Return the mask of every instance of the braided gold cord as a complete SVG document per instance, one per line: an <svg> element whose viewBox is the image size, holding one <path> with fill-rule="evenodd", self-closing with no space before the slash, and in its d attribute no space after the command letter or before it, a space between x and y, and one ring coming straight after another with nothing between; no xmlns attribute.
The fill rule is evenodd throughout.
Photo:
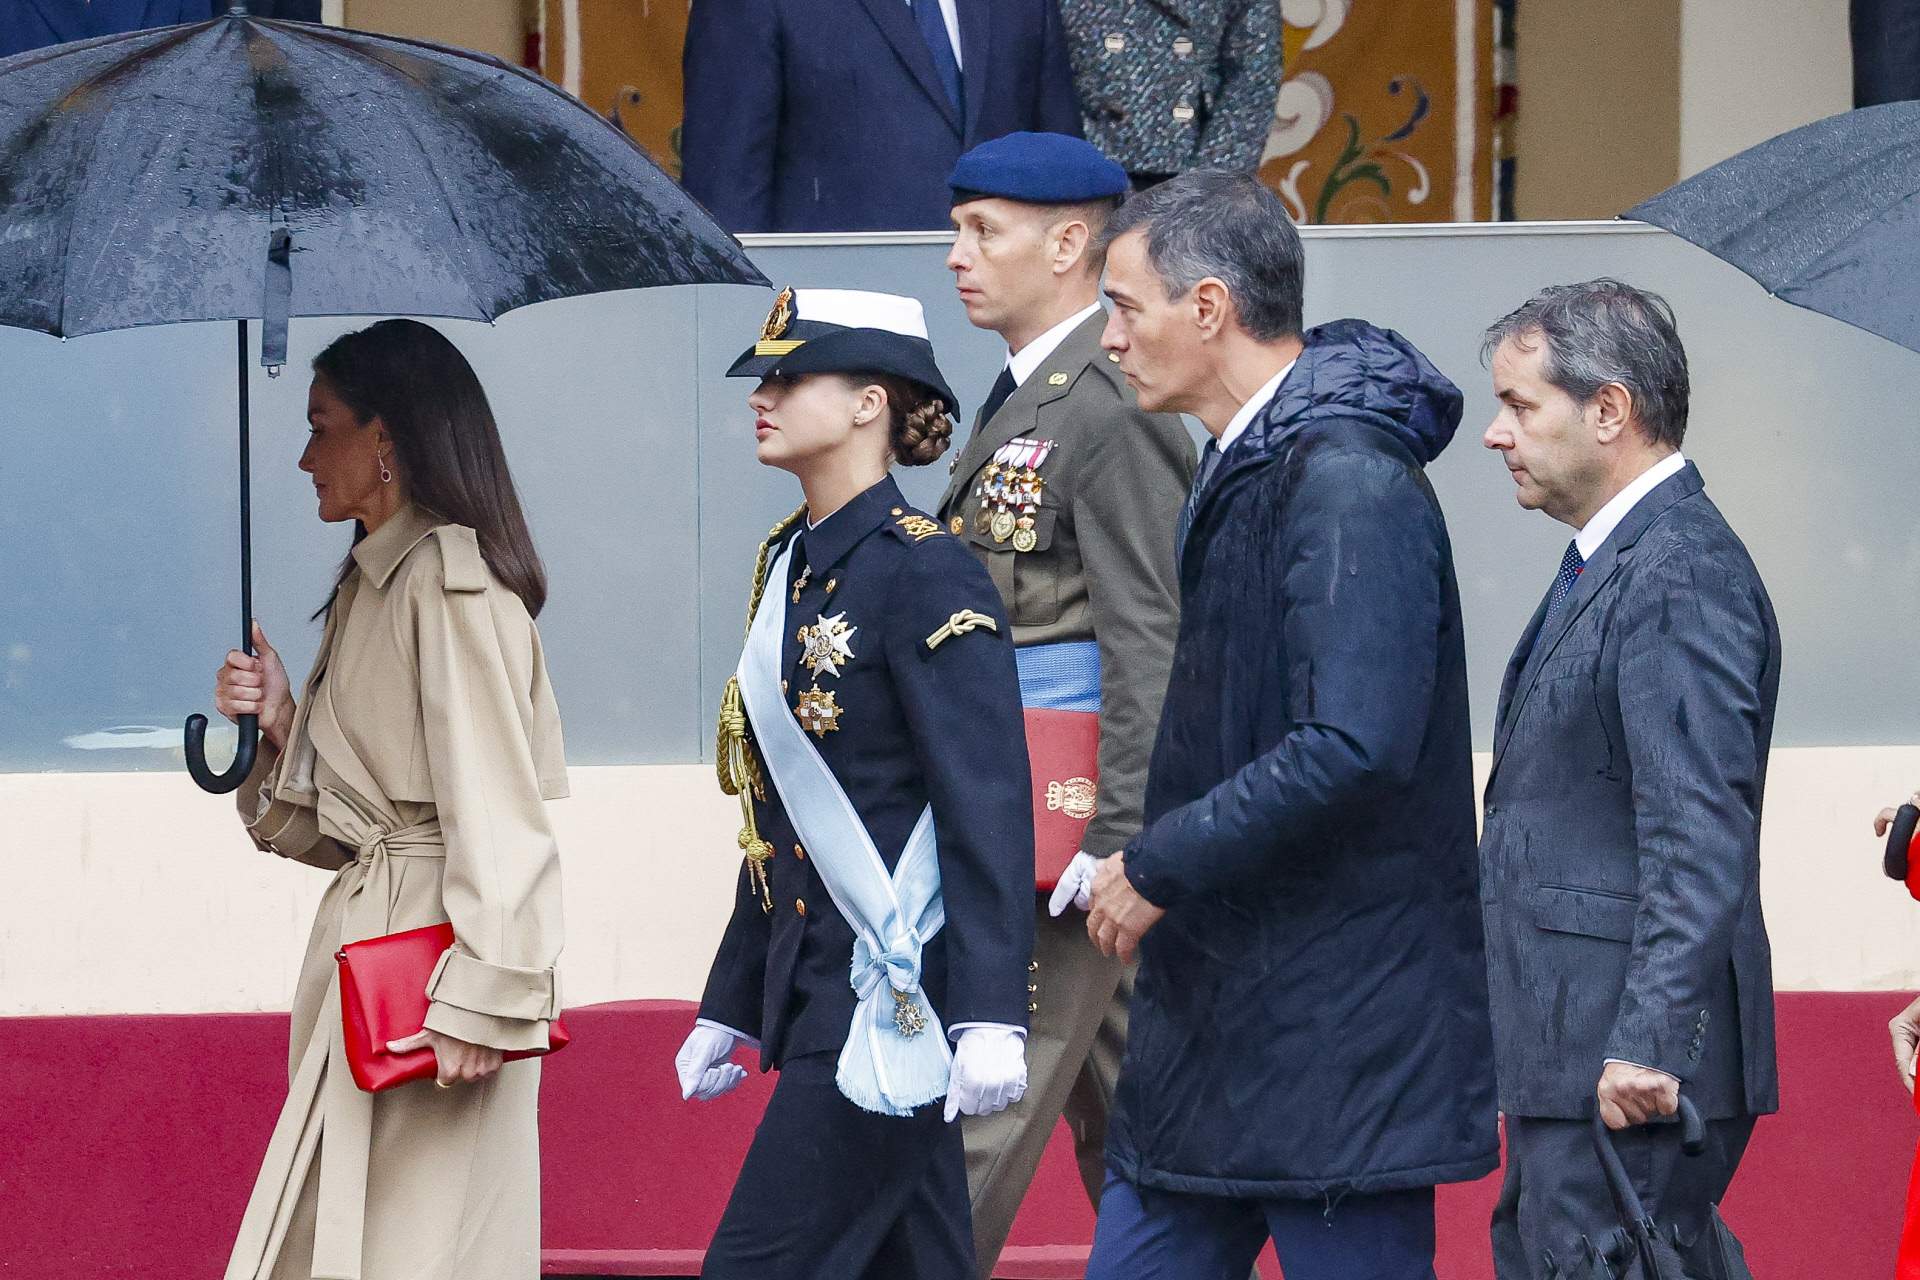
<svg viewBox="0 0 1920 1280"><path fill-rule="evenodd" d="M717 727L715 761L719 784L724 794L740 796L743 824L736 841L750 864L752 881L761 896L763 912L772 910L771 889L764 864L773 856L773 847L760 836L753 807L755 799L765 800L763 773L751 746L748 722L737 677L730 677L724 689ZM804 505L771 529L758 551L747 613L748 633L764 596L771 545L806 513Z"/></svg>

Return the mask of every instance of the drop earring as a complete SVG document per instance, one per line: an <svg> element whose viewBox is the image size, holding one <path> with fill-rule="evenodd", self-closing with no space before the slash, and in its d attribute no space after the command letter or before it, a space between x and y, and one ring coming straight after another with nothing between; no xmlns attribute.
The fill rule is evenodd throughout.
<svg viewBox="0 0 1920 1280"><path fill-rule="evenodd" d="M387 465L384 455L379 457L380 469L380 478L383 483L391 483L393 477Z"/></svg>

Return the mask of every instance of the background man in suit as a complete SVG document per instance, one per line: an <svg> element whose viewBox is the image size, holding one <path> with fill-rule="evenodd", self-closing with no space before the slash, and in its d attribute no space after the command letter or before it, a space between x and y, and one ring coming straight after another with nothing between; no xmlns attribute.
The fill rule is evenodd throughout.
<svg viewBox="0 0 1920 1280"><path fill-rule="evenodd" d="M1176 3L1141 3L1137 0L1059 0L1087 138L1127 169L1136 186L1143 187L1192 168L1209 167L1251 171L1257 169L1274 116L1282 73L1281 0L1180 0Z"/></svg>
<svg viewBox="0 0 1920 1280"><path fill-rule="evenodd" d="M987 566L1011 616L1025 704L1099 713L1097 794L1081 847L1105 851L1123 846L1140 828L1148 751L1157 725L1178 624L1172 533L1194 471L1193 441L1176 415L1144 413L1099 341L1106 319L1097 288L1103 259L1096 239L1128 186L1125 172L1088 143L1058 134L1018 134L984 144L962 157L952 176L956 241L947 261L972 322L1005 338L1010 355L955 466L938 514ZM1020 1106L968 1122L964 1131L979 1274L989 1276L1063 1108L1072 1130L1083 1181L1096 1206L1104 1178L1106 1122L1125 1044L1131 968L1095 950L1078 915L1062 916L1089 881L1093 860L1082 852L1050 898L1036 898L1036 940L1028 1039L1029 1093ZM1017 456L1035 471L1040 492L1030 532L994 528L989 471L996 458Z"/></svg>
<svg viewBox="0 0 1920 1280"><path fill-rule="evenodd" d="M1490 328L1485 343L1501 408L1483 442L1503 455L1522 507L1543 511L1578 531L1510 663L1501 693L1480 853L1500 1106L1506 1117L1507 1169L1492 1232L1500 1280L1546 1276L1549 1252L1566 1262L1584 1235L1598 1242L1618 1221L1590 1143L1589 1118L1597 1104L1650 1211L1693 1243L1731 1179L1758 1115L1778 1109L1770 955L1757 884L1762 797L1779 675L1781 640L1757 569L1680 451L1690 394L1685 356L1666 302L1614 280L1549 288ZM1676 1111L1681 1084L1710 1124L1707 1155L1681 1159L1677 1125L1634 1127Z"/></svg>
<svg viewBox="0 0 1920 1280"><path fill-rule="evenodd" d="M961 152L979 142L1024 129L1080 134L1070 66L1054 0L693 0L683 57L685 108L681 148L684 186L731 232L946 229L948 204L947 177Z"/></svg>

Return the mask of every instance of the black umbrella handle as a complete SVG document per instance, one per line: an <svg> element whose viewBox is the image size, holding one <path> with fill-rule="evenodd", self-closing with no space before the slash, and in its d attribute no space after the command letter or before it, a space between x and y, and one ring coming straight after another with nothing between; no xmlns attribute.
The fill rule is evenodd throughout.
<svg viewBox="0 0 1920 1280"><path fill-rule="evenodd" d="M1911 803L1900 805L1891 824L1883 857L1883 871L1890 878L1897 881L1906 881L1909 868L1909 849L1920 821L1920 809Z"/></svg>
<svg viewBox="0 0 1920 1280"><path fill-rule="evenodd" d="M1614 1144L1611 1130L1607 1127L1596 1105L1591 1121L1593 1143L1623 1220L1628 1223L1651 1225L1650 1218L1624 1168ZM1681 1147L1687 1156L1700 1156L1706 1149L1705 1123L1691 1099L1683 1093L1679 1096L1679 1117L1682 1128Z"/></svg>
<svg viewBox="0 0 1920 1280"><path fill-rule="evenodd" d="M242 652L252 656L251 546L250 525L250 404L247 361L248 347L247 320L241 319L237 324L238 362L239 484ZM244 715L238 718L238 736L235 755L227 770L218 774L207 765L204 741L208 722L206 716L194 713L185 721L185 756L190 776L199 787L212 794L227 794L239 788L251 771L257 754L258 716Z"/></svg>
<svg viewBox="0 0 1920 1280"><path fill-rule="evenodd" d="M204 742L208 721L205 715L195 714L187 719L185 727L185 748L188 771L196 784L209 793L226 794L238 789L252 771L257 751L257 716L251 715L240 716L235 756L225 772L216 773L207 765Z"/></svg>

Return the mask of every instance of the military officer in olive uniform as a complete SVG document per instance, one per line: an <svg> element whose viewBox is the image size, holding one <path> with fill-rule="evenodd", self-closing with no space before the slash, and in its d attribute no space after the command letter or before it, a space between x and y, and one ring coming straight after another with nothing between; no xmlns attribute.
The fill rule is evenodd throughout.
<svg viewBox="0 0 1920 1280"><path fill-rule="evenodd" d="M1145 414L1099 341L1107 318L1099 303L1099 233L1128 186L1127 174L1090 144L1057 134L1018 134L981 145L963 156L952 176L956 241L948 263L972 322L1005 338L1010 356L955 464L938 516L985 564L1010 616L1025 705L1099 713L1096 804L1077 856L1053 894L1034 897L1037 937L1028 1056L1030 1091L1023 1105L965 1127L979 1273L989 1275L1056 1122L1065 1111L1088 1196L1096 1202L1104 1181L1106 1116L1124 1049L1131 970L1097 952L1077 914L1094 858L1124 847L1141 826L1147 764L1165 692L1178 623L1173 534L1196 463L1192 439L1178 416Z"/></svg>
<svg viewBox="0 0 1920 1280"><path fill-rule="evenodd" d="M1059 0L1086 138L1126 169L1139 188L1191 169L1207 167L1251 171L1258 167L1274 117L1282 73L1281 0Z"/></svg>
<svg viewBox="0 0 1920 1280"><path fill-rule="evenodd" d="M892 295L844 291L783 292L758 341L730 372L761 380L750 398L759 460L799 477L807 506L776 527L759 552L743 658L724 696L717 756L724 787L741 797L743 861L731 920L715 957L696 1025L675 1061L685 1098L713 1099L745 1078L732 1053L745 1046L781 1075L703 1265L712 1280L969 1280L974 1266L958 1114L988 1115L1022 1096L1032 930L1032 814L1015 662L1006 615L985 573L959 540L905 502L888 466L929 464L946 449L954 400L935 364L918 302Z"/></svg>

